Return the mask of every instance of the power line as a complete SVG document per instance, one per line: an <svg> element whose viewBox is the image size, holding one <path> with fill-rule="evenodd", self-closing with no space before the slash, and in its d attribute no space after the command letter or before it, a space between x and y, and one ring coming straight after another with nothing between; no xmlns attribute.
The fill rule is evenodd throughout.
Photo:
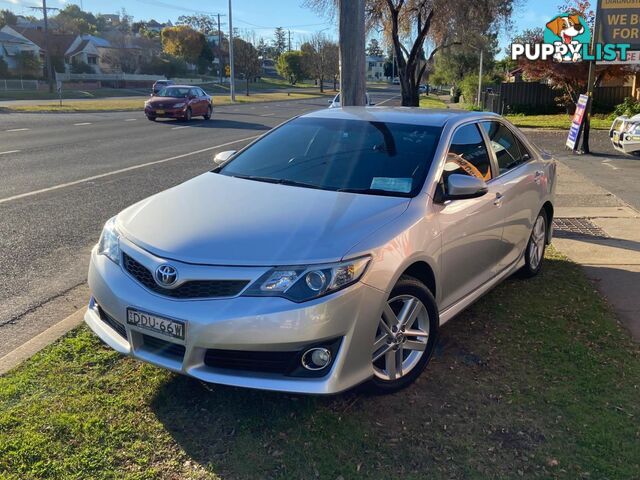
<svg viewBox="0 0 640 480"><path fill-rule="evenodd" d="M158 7L176 10L184 12L187 11L187 12L204 14L213 16L218 15L218 12L213 12L202 10L192 9L181 6L175 5L165 2L158 0L136 0L137 2ZM227 15L221 14L222 17Z"/></svg>
<svg viewBox="0 0 640 480"><path fill-rule="evenodd" d="M258 28L267 29L274 29L278 27L287 28L299 28L326 25L332 22L327 22L311 24L287 25L280 25L270 26L258 25L241 19L236 16L236 21Z"/></svg>

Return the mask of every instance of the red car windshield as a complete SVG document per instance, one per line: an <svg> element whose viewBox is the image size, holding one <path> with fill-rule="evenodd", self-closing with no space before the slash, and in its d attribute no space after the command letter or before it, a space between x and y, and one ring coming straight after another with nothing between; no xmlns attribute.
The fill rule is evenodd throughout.
<svg viewBox="0 0 640 480"><path fill-rule="evenodd" d="M189 88L173 87L166 87L159 91L159 96L163 97L184 98L188 96L190 90Z"/></svg>

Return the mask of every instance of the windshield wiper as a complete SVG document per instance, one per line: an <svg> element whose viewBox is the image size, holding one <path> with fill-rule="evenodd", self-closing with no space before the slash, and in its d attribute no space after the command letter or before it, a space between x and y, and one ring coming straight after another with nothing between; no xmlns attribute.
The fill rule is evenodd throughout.
<svg viewBox="0 0 640 480"><path fill-rule="evenodd" d="M338 192L355 193L360 194L379 195L383 196L406 197L411 197L410 193L404 192L391 191L387 190L371 188L360 188L362 189L354 188L341 188L337 190Z"/></svg>
<svg viewBox="0 0 640 480"><path fill-rule="evenodd" d="M248 175L233 175L233 177L252 180L264 182L269 183L285 185L292 186L296 186L308 188L327 190L333 190L331 189L316 185L292 180L258 176Z"/></svg>

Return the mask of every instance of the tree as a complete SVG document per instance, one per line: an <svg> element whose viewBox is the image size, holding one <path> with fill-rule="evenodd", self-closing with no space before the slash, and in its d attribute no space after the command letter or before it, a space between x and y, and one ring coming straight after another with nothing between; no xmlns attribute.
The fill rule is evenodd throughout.
<svg viewBox="0 0 640 480"><path fill-rule="evenodd" d="M7 78L9 75L9 71L7 62L2 58L0 58L0 78Z"/></svg>
<svg viewBox="0 0 640 480"><path fill-rule="evenodd" d="M490 34L473 38L471 44L477 47L472 49L466 45L454 45L445 51L441 51L435 56L434 61L433 72L430 76L430 82L436 84L457 86L468 76L472 74L476 74L476 81L479 70L480 56L480 48L483 53L483 70L485 74L493 72L495 65L495 55L499 52L497 35Z"/></svg>
<svg viewBox="0 0 640 480"><path fill-rule="evenodd" d="M218 31L217 19L213 15L201 14L196 14L192 15L183 15L178 17L177 24L180 25L186 25L206 35L211 35Z"/></svg>
<svg viewBox="0 0 640 480"><path fill-rule="evenodd" d="M91 66L84 62L80 61L74 61L72 64L71 72L74 74L91 74L95 73L94 69Z"/></svg>
<svg viewBox="0 0 640 480"><path fill-rule="evenodd" d="M11 11L7 9L2 9L4 10L0 10L0 28L2 28L7 25L11 26L15 26L17 23L17 16Z"/></svg>
<svg viewBox="0 0 640 480"><path fill-rule="evenodd" d="M21 79L22 78L41 78L43 73L42 65L38 57L34 52L28 51L20 51L15 55L16 69Z"/></svg>
<svg viewBox="0 0 640 480"><path fill-rule="evenodd" d="M97 21L96 17L92 14L88 12L84 12L80 7L74 4L67 4L54 18L58 31L62 33L72 34L76 35L93 34L97 31L96 25Z"/></svg>
<svg viewBox="0 0 640 480"><path fill-rule="evenodd" d="M240 38L234 38L234 64L236 73L244 76L246 83L246 95L249 96L249 81L259 75L260 71L260 63L257 50L252 44Z"/></svg>
<svg viewBox="0 0 640 480"><path fill-rule="evenodd" d="M369 42L369 43L366 49L366 52L368 56L383 56L383 51L379 44L378 40L376 38L372 38Z"/></svg>
<svg viewBox="0 0 640 480"><path fill-rule="evenodd" d="M301 51L292 51L288 52L284 52L278 59L276 67L279 74L290 82L290 84L294 85L299 81L304 80L305 77L303 63L303 55Z"/></svg>
<svg viewBox="0 0 640 480"><path fill-rule="evenodd" d="M300 47L303 57L303 69L306 76L318 79L321 94L324 90L324 79L334 74L338 70L337 57L332 50L337 49L337 44L331 42L320 32L316 33Z"/></svg>
<svg viewBox="0 0 640 480"><path fill-rule="evenodd" d="M164 28L161 33L161 39L163 51L168 54L181 58L190 63L196 63L201 54L206 42L203 34L195 31L193 28L185 25Z"/></svg>
<svg viewBox="0 0 640 480"><path fill-rule="evenodd" d="M148 60L142 63L140 70L140 72L144 74L163 75L168 78L185 75L187 71L187 66L184 60L165 53L153 56Z"/></svg>
<svg viewBox="0 0 640 480"><path fill-rule="evenodd" d="M274 52L273 52L276 58L286 51L288 45L286 37L286 33L282 27L277 27L275 30L273 44Z"/></svg>
<svg viewBox="0 0 640 480"><path fill-rule="evenodd" d="M396 59L401 87L402 106L419 106L419 82L437 52L455 44L462 44L469 33L484 34L496 30L499 20L509 20L514 0L459 0L453 3L449 0L366 0L367 25L370 30L375 29L383 32L388 43L392 44ZM305 0L304 4L321 12L336 12L335 0ZM424 44L427 39L433 46L427 58L424 52Z"/></svg>

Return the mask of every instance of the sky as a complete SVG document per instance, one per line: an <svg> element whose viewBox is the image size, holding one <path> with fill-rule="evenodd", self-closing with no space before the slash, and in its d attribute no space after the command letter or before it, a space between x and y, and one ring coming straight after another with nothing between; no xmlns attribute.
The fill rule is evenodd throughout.
<svg viewBox="0 0 640 480"><path fill-rule="evenodd" d="M312 33L321 30L330 37L337 38L337 29L335 23L302 6L303 0L232 0L233 10L232 18L234 27L239 29L243 37L253 30L257 39L264 36L267 41L271 37L276 26L281 26L292 33L292 48L296 48ZM82 5L83 9L96 13L118 13L124 8L136 20L153 18L161 22L169 20L175 21L181 15L199 12L206 13L221 13L222 17L223 29L228 29L228 0L47 0L48 7L61 7L68 3ZM558 13L558 5L562 0L520 0L513 16L514 27L512 32L503 32L500 43L502 48L506 47L512 34L528 28L542 27L551 18ZM27 7L41 5L41 0L0 0L0 8L8 8L19 14L35 14Z"/></svg>

